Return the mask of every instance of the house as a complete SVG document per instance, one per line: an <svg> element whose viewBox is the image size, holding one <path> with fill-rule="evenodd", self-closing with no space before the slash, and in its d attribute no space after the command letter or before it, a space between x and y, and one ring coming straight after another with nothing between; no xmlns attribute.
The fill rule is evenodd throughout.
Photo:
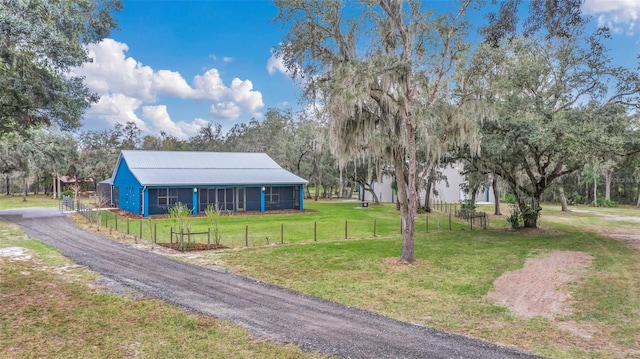
<svg viewBox="0 0 640 359"><path fill-rule="evenodd" d="M70 190L74 190L76 189L80 191L91 191L95 190L94 179L90 178L84 180L78 179L74 176L63 175L59 177L59 184L63 191Z"/></svg>
<svg viewBox="0 0 640 359"><path fill-rule="evenodd" d="M282 168L265 153L234 153L212 152L122 150L118 158L112 177L112 196L115 207L144 216L166 214L169 208L179 202L186 205L194 215L204 211L209 206L216 206L222 211L245 212L263 212L275 210L303 210L303 187L307 181Z"/></svg>
<svg viewBox="0 0 640 359"><path fill-rule="evenodd" d="M441 169L442 174L447 180L439 180L434 182L432 186L432 193L430 197L432 202L455 203L459 203L467 200L472 196L463 189L467 181L461 173L462 163L455 164L450 164ZM373 189L381 202L393 202L396 200L395 195L391 188L391 184L393 180L392 176L384 175L381 182L374 182L372 185ZM487 185L480 188L476 194L476 202L495 202L491 185ZM371 193L364 191L364 201L373 201ZM419 194L422 201L425 199L425 191L423 188Z"/></svg>

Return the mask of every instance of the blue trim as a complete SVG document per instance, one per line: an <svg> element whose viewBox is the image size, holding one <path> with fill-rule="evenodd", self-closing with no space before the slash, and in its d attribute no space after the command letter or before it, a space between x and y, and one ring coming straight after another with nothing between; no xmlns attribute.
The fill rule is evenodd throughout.
<svg viewBox="0 0 640 359"><path fill-rule="evenodd" d="M143 191L143 201L144 201L143 205L143 209L144 213L143 216L145 217L149 217L149 197L148 199L149 193L148 188L145 187Z"/></svg>
<svg viewBox="0 0 640 359"><path fill-rule="evenodd" d="M193 215L197 215L198 213L198 195L197 188L194 187L193 190L193 195L192 199L193 207Z"/></svg>
<svg viewBox="0 0 640 359"><path fill-rule="evenodd" d="M260 212L264 213L266 208L265 199L265 192L264 187L263 185L260 189Z"/></svg>
<svg viewBox="0 0 640 359"><path fill-rule="evenodd" d="M299 203L300 211L303 211L304 209L304 187L305 186L301 185L299 187Z"/></svg>

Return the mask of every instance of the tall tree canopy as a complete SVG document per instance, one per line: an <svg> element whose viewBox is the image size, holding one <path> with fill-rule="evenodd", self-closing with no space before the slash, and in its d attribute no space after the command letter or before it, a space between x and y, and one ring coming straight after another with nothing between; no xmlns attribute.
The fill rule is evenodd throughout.
<svg viewBox="0 0 640 359"><path fill-rule="evenodd" d="M423 8L421 1L406 2L391 0L353 2L278 0L279 14L276 21L291 25L280 50L285 63L294 74L303 77L307 95L312 102L320 101L327 114L331 148L343 165L353 158L380 158L392 164L397 182L403 230L403 245L401 259L414 261L414 228L417 209L417 175L416 142L425 142L435 126L445 124L449 130L446 137L448 141L463 140L472 132L469 119L476 113L465 113L457 101L471 98L461 97L452 100L450 87L457 64L464 56L469 47L465 39L468 26L465 15L472 5L472 0L459 1L457 11L438 14ZM436 150L428 156L438 156Z"/></svg>
<svg viewBox="0 0 640 359"><path fill-rule="evenodd" d="M477 85L485 100L495 111L491 121L485 121L482 127L483 142L480 156L471 155L472 170L500 176L516 199L517 209L525 227L536 227L541 208L540 202L545 191L563 177L583 168L585 164L607 162L604 157L623 152L624 132L629 126L630 117L625 114L630 109L637 110L639 105L640 79L635 71L615 66L607 55L606 41L609 36L607 28L601 28L591 32L586 29L586 19L580 16L580 1L554 2L535 0L530 3L532 10L523 22L523 32L518 34L517 8L521 0L504 1L498 15L490 17L490 24L482 30L486 35L486 41L478 47L472 64L482 75Z"/></svg>
<svg viewBox="0 0 640 359"><path fill-rule="evenodd" d="M97 101L98 97L85 86L82 78L69 75L71 69L91 60L84 45L104 39L116 25L111 13L120 10L121 6L120 0L0 0L0 136L14 132L23 132L28 129L56 123L63 129L71 129L79 127L82 113L92 103Z"/></svg>

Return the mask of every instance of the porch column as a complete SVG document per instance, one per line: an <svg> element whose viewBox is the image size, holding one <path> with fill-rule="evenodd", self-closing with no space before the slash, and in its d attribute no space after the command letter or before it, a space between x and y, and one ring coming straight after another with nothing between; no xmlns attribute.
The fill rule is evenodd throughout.
<svg viewBox="0 0 640 359"><path fill-rule="evenodd" d="M260 192L260 212L265 212L265 188L266 187L262 186Z"/></svg>
<svg viewBox="0 0 640 359"><path fill-rule="evenodd" d="M304 185L300 185L299 188L299 205L300 211L303 211L304 209Z"/></svg>
<svg viewBox="0 0 640 359"><path fill-rule="evenodd" d="M148 188L145 187L143 191L143 199L142 197L143 203L143 217L149 217L149 205Z"/></svg>
<svg viewBox="0 0 640 359"><path fill-rule="evenodd" d="M197 215L198 213L198 192L197 188L193 188L193 194L192 198L193 204L193 215Z"/></svg>

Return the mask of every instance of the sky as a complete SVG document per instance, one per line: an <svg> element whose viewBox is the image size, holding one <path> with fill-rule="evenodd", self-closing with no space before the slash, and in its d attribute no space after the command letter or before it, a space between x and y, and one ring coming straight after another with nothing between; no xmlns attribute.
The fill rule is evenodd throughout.
<svg viewBox="0 0 640 359"><path fill-rule="evenodd" d="M236 124L249 121L253 118L261 120L269 108L300 110L300 86L288 76L281 60L272 53L286 35L286 29L272 21L277 14L277 9L270 0L123 0L123 10L115 15L119 27L100 43L90 45L88 50L94 61L74 70L74 74L84 76L88 87L100 95L100 100L85 113L82 130L99 130L111 128L117 123L135 122L144 134L158 135L162 131L181 139L187 139L195 134L199 127L209 122L219 123L225 132ZM582 13L593 17L592 26L609 26L613 34L610 54L618 64L636 68L636 57L640 52L640 0L585 0ZM426 6L442 7L450 5L449 0L424 0Z"/></svg>

